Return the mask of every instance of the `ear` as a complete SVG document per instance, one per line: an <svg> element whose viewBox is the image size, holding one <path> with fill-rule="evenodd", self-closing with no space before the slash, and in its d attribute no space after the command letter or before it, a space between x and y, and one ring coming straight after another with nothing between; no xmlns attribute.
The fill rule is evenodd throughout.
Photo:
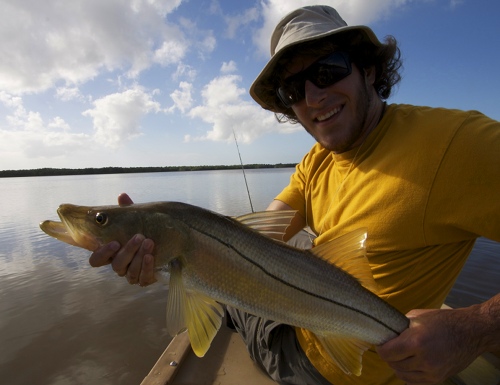
<svg viewBox="0 0 500 385"><path fill-rule="evenodd" d="M363 69L365 75L365 79L367 83L373 85L375 81L376 77L376 71L375 66L371 66Z"/></svg>

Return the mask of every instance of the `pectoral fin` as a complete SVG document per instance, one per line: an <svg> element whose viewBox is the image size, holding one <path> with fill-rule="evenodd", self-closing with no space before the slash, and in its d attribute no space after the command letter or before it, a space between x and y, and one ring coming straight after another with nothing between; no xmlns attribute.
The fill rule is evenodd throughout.
<svg viewBox="0 0 500 385"><path fill-rule="evenodd" d="M360 377L362 370L362 355L371 345L363 341L350 338L345 338L337 336L317 336L317 337L334 362L341 368L343 372L349 375L353 374Z"/></svg>
<svg viewBox="0 0 500 385"><path fill-rule="evenodd" d="M167 303L167 330L170 335L175 335L182 331L187 327L189 337L193 351L199 357L203 357L208 350L212 341L220 327L222 322L223 312L222 306L215 301L201 293L186 289L182 281L182 267L178 261L174 261L170 267L170 278L169 291Z"/></svg>
<svg viewBox="0 0 500 385"><path fill-rule="evenodd" d="M374 293L377 293L378 288L373 276L366 254L365 244L367 236L367 232L365 228L361 228L344 235L340 237L314 247L311 251L317 256L340 268L351 275L358 280L361 285Z"/></svg>
<svg viewBox="0 0 500 385"><path fill-rule="evenodd" d="M223 311L222 306L215 301L198 293L195 295L188 295L188 319L187 326L191 344L193 351L198 357L202 357L205 355L209 348L222 323Z"/></svg>

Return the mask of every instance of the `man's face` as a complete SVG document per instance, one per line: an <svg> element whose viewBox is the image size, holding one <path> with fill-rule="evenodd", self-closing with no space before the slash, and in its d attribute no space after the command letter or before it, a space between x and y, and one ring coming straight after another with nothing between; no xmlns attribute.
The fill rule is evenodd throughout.
<svg viewBox="0 0 500 385"><path fill-rule="evenodd" d="M375 70L360 71L355 64L352 64L352 73L343 79L325 88L319 88L307 79L305 85L305 98L291 106L299 121L312 136L325 148L336 153L341 153L360 145L365 137L376 125L380 112L378 107L382 104L373 86L375 75ZM317 57L296 57L287 68L287 74L292 75L304 70L320 58Z"/></svg>

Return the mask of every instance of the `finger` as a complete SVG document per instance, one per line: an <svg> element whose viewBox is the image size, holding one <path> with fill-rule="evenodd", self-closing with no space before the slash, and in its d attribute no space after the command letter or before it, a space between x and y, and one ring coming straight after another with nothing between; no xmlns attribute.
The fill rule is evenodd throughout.
<svg viewBox="0 0 500 385"><path fill-rule="evenodd" d="M388 362L388 364L395 372L397 376L409 385L433 384L442 383L446 377L443 372L443 368L436 366L436 363L433 364L414 357L412 358L396 362Z"/></svg>
<svg viewBox="0 0 500 385"><path fill-rule="evenodd" d="M127 279L130 284L135 284L139 283L139 279L141 272L143 261L143 257L147 254L152 252L154 244L151 239L145 239L141 244L140 248L134 256L128 267L126 275Z"/></svg>
<svg viewBox="0 0 500 385"><path fill-rule="evenodd" d="M121 206L125 205L129 205L133 204L133 202L131 198L125 193L121 193L118 197L118 204Z"/></svg>
<svg viewBox="0 0 500 385"><path fill-rule="evenodd" d="M430 313L435 311L435 309L414 309L412 310L406 314L406 317L410 319L411 322L415 322L415 318L419 317L421 315L426 313Z"/></svg>
<svg viewBox="0 0 500 385"><path fill-rule="evenodd" d="M407 359L411 357L411 355L402 343L398 340L403 337L400 336L389 341L383 345L376 347L377 353L384 361L389 362L399 362Z"/></svg>
<svg viewBox="0 0 500 385"><path fill-rule="evenodd" d="M391 368L397 372L410 372L419 369L418 365L415 364L416 360L411 358L410 358L399 361L389 361L387 362Z"/></svg>
<svg viewBox="0 0 500 385"><path fill-rule="evenodd" d="M417 371L405 372L395 371L397 377L404 381L408 385L426 385L441 384L443 381L437 381L429 377L426 373L421 371Z"/></svg>
<svg viewBox="0 0 500 385"><path fill-rule="evenodd" d="M113 241L99 248L92 253L89 258L89 264L93 267L98 267L106 265L112 262L112 260L116 253L120 249L120 245L117 241Z"/></svg>
<svg viewBox="0 0 500 385"><path fill-rule="evenodd" d="M139 279L139 284L142 286L147 286L157 281L154 275L154 259L153 255L149 254L148 254L144 256L142 263L142 267Z"/></svg>
<svg viewBox="0 0 500 385"><path fill-rule="evenodd" d="M128 267L135 255L140 248L142 243L145 238L142 234L136 234L117 252L115 257L112 260L112 267L115 272L120 276L124 276L127 272Z"/></svg>
<svg viewBox="0 0 500 385"><path fill-rule="evenodd" d="M384 344L376 347L377 352L381 358L385 361L390 362L397 362L405 360L410 358L415 355L414 346L414 342L413 329L411 328L412 324L410 324L410 327L405 330L398 336L390 340Z"/></svg>

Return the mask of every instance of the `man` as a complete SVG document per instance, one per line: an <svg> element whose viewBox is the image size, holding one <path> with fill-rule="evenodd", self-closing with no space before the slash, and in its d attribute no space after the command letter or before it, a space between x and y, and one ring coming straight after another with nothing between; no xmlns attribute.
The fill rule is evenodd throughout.
<svg viewBox="0 0 500 385"><path fill-rule="evenodd" d="M285 16L276 27L271 39L271 59L251 87L250 94L263 108L276 112L277 118L301 123L317 142L297 167L289 184L269 206L270 210L298 209L301 220L290 232L295 232L307 225L316 233L315 245L320 244L360 227L368 227L367 254L382 298L403 312L411 319L410 327L398 337L364 354L362 376L346 376L332 361L312 334L305 330L262 320L234 309L228 309L254 360L279 383L363 384L436 384L463 369L484 352L500 352L500 294L481 304L458 310L439 310L478 237L484 236L500 242L500 124L479 113L385 104L393 86L399 81L399 50L393 37L382 44L367 26L348 26L333 8L322 6L303 7ZM112 243L94 252L89 260L94 267L111 262L114 270L132 283L148 284L153 282L153 242L139 235L123 246ZM123 195L118 203L131 203L130 197Z"/></svg>

